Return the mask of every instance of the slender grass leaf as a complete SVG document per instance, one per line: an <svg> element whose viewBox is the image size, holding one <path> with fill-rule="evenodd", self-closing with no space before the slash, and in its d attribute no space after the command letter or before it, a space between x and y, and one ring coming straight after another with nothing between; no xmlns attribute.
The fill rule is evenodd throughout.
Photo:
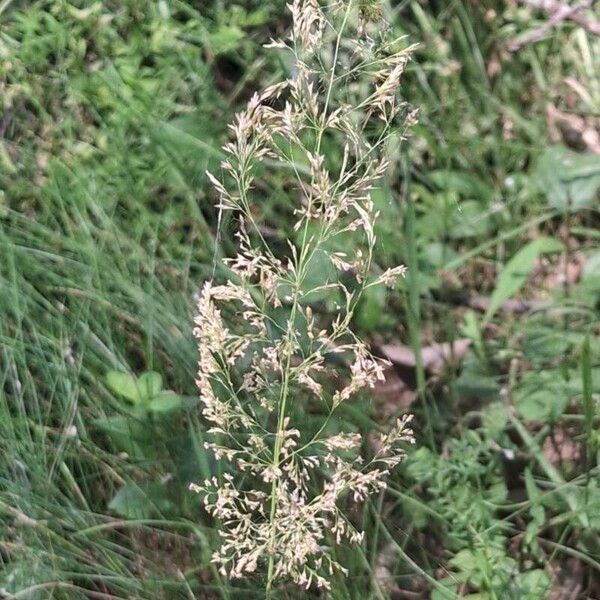
<svg viewBox="0 0 600 600"><path fill-rule="evenodd" d="M582 346L581 357L582 398L583 409L584 413L584 421L587 450L588 471L594 465L590 464L594 457L594 437L593 424L595 409L594 411L592 373L589 337L586 337Z"/></svg>
<svg viewBox="0 0 600 600"><path fill-rule="evenodd" d="M499 276L496 288L493 293L484 320L489 321L494 315L503 302L513 296L522 288L535 264L536 259L543 254L560 251L563 247L561 243L555 239L544 237L540 237L527 244L513 256L505 266Z"/></svg>

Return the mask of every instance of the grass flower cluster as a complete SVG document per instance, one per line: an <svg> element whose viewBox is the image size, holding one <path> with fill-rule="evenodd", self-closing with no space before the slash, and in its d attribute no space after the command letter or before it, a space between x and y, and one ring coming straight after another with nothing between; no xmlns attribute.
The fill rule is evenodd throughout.
<svg viewBox="0 0 600 600"><path fill-rule="evenodd" d="M388 40L379 23L373 25L359 4L338 1L324 7L315 0L296 0L291 4L292 26L289 39L268 44L293 57L292 77L254 95L232 125L233 140L226 145L221 178L208 174L219 197L219 214L232 213L239 250L237 256L226 260L232 277L224 286L208 281L200 292L194 332L201 352L197 380L205 418L212 424L208 446L218 461L225 461L223 475L189 487L202 495L206 510L221 522L222 545L213 557L223 574L235 578L266 568L268 596L277 580L291 579L300 586L329 587L332 573L344 568L334 560L327 543L359 543L363 537L341 510L342 501L360 502L384 487L387 474L404 456L402 445L414 441L407 415L382 434L367 458L363 458L364 442L357 432L331 431L332 417L340 404L384 379L384 365L352 331L352 316L363 291L373 285L391 285L406 272L402 265L372 276L371 264L376 238L373 227L378 214L370 195L388 169L387 152L391 139L397 141L415 116L398 97L399 82L411 49L401 48L399 40ZM287 244L270 240L256 213L264 191L258 183L261 172L275 167L289 171L297 204ZM320 429L307 435L298 407L312 398L323 403L325 416ZM311 311L312 299L323 293L338 298L338 313L330 319ZM313 285L308 276L318 256L325 256L339 275ZM349 235L355 240L353 257L338 249ZM324 148L337 148L335 158Z"/></svg>

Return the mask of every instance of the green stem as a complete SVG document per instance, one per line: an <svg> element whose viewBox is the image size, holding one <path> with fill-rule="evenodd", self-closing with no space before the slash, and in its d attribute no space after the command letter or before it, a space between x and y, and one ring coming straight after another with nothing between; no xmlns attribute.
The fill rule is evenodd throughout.
<svg viewBox="0 0 600 600"><path fill-rule="evenodd" d="M272 466L275 470L279 468L289 385L291 360L293 352L288 349L278 407L278 419ZM308 217L305 223L302 240L302 246L297 267L297 279L295 288L292 308L290 314L286 336L287 341L291 344L301 285L304 277L304 272L307 262L307 249ZM278 483L275 478L272 483L269 524L270 528L269 557L267 573L266 598L268 600L272 597L272 590L274 575L274 559L275 517L277 502ZM341 38L350 13L352 3L349 1L343 21L337 36L330 77L323 114L326 115L330 101ZM316 148L316 154L319 155L324 128L325 118L317 137ZM321 242L317 241L316 246Z"/></svg>
<svg viewBox="0 0 600 600"><path fill-rule="evenodd" d="M289 374L291 362L292 352L288 350L286 360L278 410L278 420L273 459L273 465L274 471L279 468L281 448L282 442L289 385ZM267 577L266 594L267 599L271 598L273 578L275 551L274 547L275 529L275 517L277 502L278 481L275 477L272 482L271 493L270 518L269 520L270 526L269 557ZM291 343L291 336L293 331L299 291L297 286L289 321L288 330L286 337Z"/></svg>
<svg viewBox="0 0 600 600"><path fill-rule="evenodd" d="M563 488L567 487L566 483L562 476L552 463L548 460L535 441L525 426L521 423L519 419L513 415L509 415L510 420L530 451L535 457L539 465L544 471L551 482L558 488ZM587 529L590 525L587 513L583 511L581 506L572 490L573 481L568 487L561 495L571 511L576 517L583 529Z"/></svg>
<svg viewBox="0 0 600 600"><path fill-rule="evenodd" d="M421 329L421 306L418 257L417 251L416 218L414 205L409 193L409 171L403 160L404 184L404 202L405 232L407 248L406 254L407 272L407 305L408 327L411 345L414 354L418 396L425 410L428 441L431 448L435 447L432 423L432 417L427 396L425 371L422 353L422 347L420 335Z"/></svg>

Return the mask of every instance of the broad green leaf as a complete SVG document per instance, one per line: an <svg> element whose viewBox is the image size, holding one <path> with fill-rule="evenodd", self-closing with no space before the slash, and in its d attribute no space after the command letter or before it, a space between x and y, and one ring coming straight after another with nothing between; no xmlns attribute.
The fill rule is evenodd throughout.
<svg viewBox="0 0 600 600"><path fill-rule="evenodd" d="M238 16L237 22L244 27L257 27L266 23L270 17L270 9L267 5L248 12L242 11L238 5L234 5L236 9L240 9L237 14Z"/></svg>
<svg viewBox="0 0 600 600"><path fill-rule="evenodd" d="M182 407L182 398L174 392L170 391L164 391L160 393L149 402L147 408L153 412L166 412Z"/></svg>
<svg viewBox="0 0 600 600"><path fill-rule="evenodd" d="M551 583L548 575L542 568L521 573L517 577L517 584L519 592L519 597L525 600L544 600L547 596L550 590Z"/></svg>
<svg viewBox="0 0 600 600"><path fill-rule="evenodd" d="M116 371L110 371L106 376L106 381L109 387L115 392L123 396L135 404L145 404L149 400L157 395L162 389L162 378L160 374L155 372L149 372L145 373L138 378L130 374Z"/></svg>
<svg viewBox="0 0 600 600"><path fill-rule="evenodd" d="M469 398L475 398L481 401L483 400L497 398L500 386L494 377L483 373L476 372L472 369L464 369L458 378L453 383L454 392L460 397Z"/></svg>
<svg viewBox="0 0 600 600"><path fill-rule="evenodd" d="M485 235L492 229L493 223L492 219L493 215L482 203L472 200L466 200L460 202L452 217L452 221L449 225L448 234L452 239L459 239Z"/></svg>
<svg viewBox="0 0 600 600"><path fill-rule="evenodd" d="M545 326L539 326L536 322L530 326L524 327L522 331L523 341L522 346L524 357L534 365L538 364L542 365L547 361L555 357L566 354L571 347L578 341L570 338L573 337L561 329Z"/></svg>
<svg viewBox="0 0 600 600"><path fill-rule="evenodd" d="M441 268L456 257L457 255L456 251L450 245L439 242L432 242L425 246L422 251L423 256L430 265L436 268Z"/></svg>
<svg viewBox="0 0 600 600"><path fill-rule="evenodd" d="M528 243L511 258L505 266L498 278L496 288L493 293L484 320L487 321L493 316L504 301L510 299L522 288L534 266L536 260L539 256L547 253L560 251L563 247L561 243L555 239L544 237L540 237Z"/></svg>
<svg viewBox="0 0 600 600"><path fill-rule="evenodd" d="M486 364L487 360L485 346L481 327L480 320L474 311L469 310L464 314L464 318L460 328L461 332L467 337L473 341L473 346L477 357L482 364Z"/></svg>
<svg viewBox="0 0 600 600"><path fill-rule="evenodd" d="M365 290L357 307L356 314L356 324L364 331L372 331L378 328L381 324L382 318L385 314L385 308L387 292L385 286L373 286Z"/></svg>
<svg viewBox="0 0 600 600"><path fill-rule="evenodd" d="M486 203L492 200L494 195L494 190L481 179L471 173L464 171L458 171L436 170L428 174L428 177L434 182L436 186L442 190L454 192L466 199L471 199L485 202Z"/></svg>
<svg viewBox="0 0 600 600"><path fill-rule="evenodd" d="M463 549L458 552L449 560L449 564L457 571L457 580L465 582L469 581L472 575L477 568L477 561L473 552L469 549Z"/></svg>
<svg viewBox="0 0 600 600"><path fill-rule="evenodd" d="M327 253L323 250L317 250L312 256L307 265L306 274L302 284L302 290L305 295L304 301L316 302L332 296L331 289L316 289L326 285L329 283L337 281L339 275L337 270L333 265ZM281 286L283 290L286 286Z"/></svg>
<svg viewBox="0 0 600 600"><path fill-rule="evenodd" d="M538 421L556 423L564 412L568 403L569 395L565 385L559 381L554 383L548 382L544 385L543 381L538 382L536 385L523 388L518 388L515 392L515 406L519 412L526 421Z"/></svg>
<svg viewBox="0 0 600 600"><path fill-rule="evenodd" d="M112 391L126 398L135 404L141 404L145 396L136 377L127 373L115 371L109 371L106 376L106 382Z"/></svg>
<svg viewBox="0 0 600 600"><path fill-rule="evenodd" d="M497 440L504 431L508 420L508 413L507 408L503 402L498 401L496 402L492 402L485 410L482 419L482 426L486 434L492 439Z"/></svg>
<svg viewBox="0 0 600 600"><path fill-rule="evenodd" d="M407 470L410 476L420 482L428 481L435 473L438 466L438 457L429 448L422 446L415 451L410 453L410 455L407 461Z"/></svg>
<svg viewBox="0 0 600 600"><path fill-rule="evenodd" d="M572 152L561 146L556 146L546 150L541 156L533 173L532 178L534 185L546 195L549 205L561 211L565 211L569 209L576 210L592 206L600 186L600 156L592 153L583 154Z"/></svg>
<svg viewBox="0 0 600 600"><path fill-rule="evenodd" d="M227 53L236 50L241 42L245 37L244 31L235 25L223 25L210 34L209 42L212 50L216 55Z"/></svg>
<svg viewBox="0 0 600 600"><path fill-rule="evenodd" d="M431 600L447 600L456 598L457 580L452 576L441 579L438 583L439 583L439 587L434 588L431 593Z"/></svg>
<svg viewBox="0 0 600 600"><path fill-rule="evenodd" d="M112 510L120 516L131 519L142 519L149 518L152 514L152 507L144 491L137 486L132 484L126 484L117 492L108 505L108 508Z"/></svg>
<svg viewBox="0 0 600 600"><path fill-rule="evenodd" d="M146 372L140 376L138 383L139 387L142 392L144 399L150 399L156 397L161 392L163 383L162 381L162 377L159 373L153 372Z"/></svg>
<svg viewBox="0 0 600 600"><path fill-rule="evenodd" d="M582 272L582 279L595 278L600 278L600 252L595 252L588 258Z"/></svg>
<svg viewBox="0 0 600 600"><path fill-rule="evenodd" d="M149 518L158 513L167 511L173 506L167 497L165 487L156 483L145 483L143 482L138 485L131 483L125 484L116 494L109 503L108 507L119 515L126 518L133 519L144 519Z"/></svg>

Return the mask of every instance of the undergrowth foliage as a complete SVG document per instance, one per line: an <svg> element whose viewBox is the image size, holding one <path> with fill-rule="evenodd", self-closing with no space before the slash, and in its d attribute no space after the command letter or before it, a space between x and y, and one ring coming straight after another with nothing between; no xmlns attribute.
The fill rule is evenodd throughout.
<svg viewBox="0 0 600 600"><path fill-rule="evenodd" d="M399 40L389 39L381 23L371 24L361 7L351 2L331 2L324 8L315 0L296 0L290 5L292 28L288 41L273 41L268 45L293 55L292 77L255 94L231 126L234 140L224 146L223 178L208 174L219 197L219 223L225 211L233 213L239 249L237 256L225 260L232 276L224 286L207 281L199 296L194 333L198 341L200 356L197 381L205 418L213 424L207 446L224 466L224 475L189 487L202 495L206 509L221 522L222 545L212 558L224 574L236 578L266 567L268 596L276 580L289 579L302 586L329 587L333 571L345 569L333 559L326 544L330 536L338 543L359 543L362 537L340 508L342 498L358 502L384 487L387 474L403 457L402 443L414 441L409 416L399 419L387 432L381 432L368 457L363 458L361 435L355 432L330 432L331 419L340 404L384 378L383 364L351 330L353 312L363 291L370 286L391 285L406 272L402 265L372 276L371 262L375 244L374 223L378 214L370 195L388 169L387 149L394 133L396 143L415 117L398 96L399 82L410 52ZM255 179L275 164L290 171L297 201L287 246L269 239L255 214L263 191ZM318 432L307 436L291 408L312 396L324 403L325 418ZM312 286L306 280L316 256L325 255L341 276ZM339 298L338 314L327 320L311 311L311 298L324 291ZM354 257L338 251L339 241L348 236L360 239ZM339 149L341 160L330 158L324 147ZM348 375L331 368L335 363L348 365Z"/></svg>

